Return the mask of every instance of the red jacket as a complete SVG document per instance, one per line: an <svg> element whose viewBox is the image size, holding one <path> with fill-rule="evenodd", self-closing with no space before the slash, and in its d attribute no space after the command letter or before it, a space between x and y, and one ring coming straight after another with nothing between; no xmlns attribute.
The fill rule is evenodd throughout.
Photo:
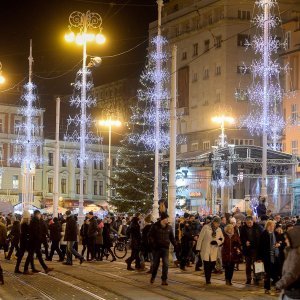
<svg viewBox="0 0 300 300"><path fill-rule="evenodd" d="M222 260L223 264L224 264L231 262L235 262L233 263L239 262L239 258L240 254L238 253L238 249L241 253L241 242L239 237L237 233L235 232L231 237L225 233L224 234L224 241L222 249Z"/></svg>

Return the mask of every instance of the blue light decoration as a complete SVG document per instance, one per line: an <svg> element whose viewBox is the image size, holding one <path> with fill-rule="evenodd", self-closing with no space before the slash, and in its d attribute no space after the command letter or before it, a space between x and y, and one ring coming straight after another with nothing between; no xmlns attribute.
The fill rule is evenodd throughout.
<svg viewBox="0 0 300 300"><path fill-rule="evenodd" d="M279 38L276 34L276 30L281 23L280 19L275 13L278 9L276 0L257 0L255 3L258 10L252 21L256 29L256 34L249 40L246 43L247 48L253 49L255 56L250 66L244 65L242 69L245 74L251 72L253 80L246 93L250 102L251 108L249 114L241 121L241 125L248 128L251 134L261 136L264 131L268 138L268 147L273 150L277 151L281 150L280 140L285 123L282 112L282 106L283 90L280 85L280 74L288 69L285 65L283 68L278 60L278 52L280 48L285 47L285 43L281 43ZM266 5L268 5L268 10L266 16Z"/></svg>
<svg viewBox="0 0 300 300"><path fill-rule="evenodd" d="M73 94L70 99L70 105L80 111L73 116L69 116L67 120L67 129L64 137L64 141L80 145L80 148L75 146L70 153L70 149L66 150L66 146L63 147L61 157L66 160L71 159L75 164L77 161L87 167L87 162L96 161L103 161L104 156L102 151L97 152L93 151L89 145L102 143L102 137L96 135L92 132L92 128L96 124L88 110L96 105L96 98L94 97L93 90L94 85L92 78L92 74L91 69L87 68L85 69L86 79L84 87L82 83L82 77L83 73L82 68L77 72L74 87ZM86 96L83 104L81 95L83 88L86 92ZM84 147L84 152L83 154L79 151Z"/></svg>

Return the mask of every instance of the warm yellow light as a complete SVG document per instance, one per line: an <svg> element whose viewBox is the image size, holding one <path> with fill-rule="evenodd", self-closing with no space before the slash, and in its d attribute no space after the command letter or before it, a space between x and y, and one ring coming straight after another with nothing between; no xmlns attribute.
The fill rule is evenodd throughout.
<svg viewBox="0 0 300 300"><path fill-rule="evenodd" d="M117 120L113 120L109 119L107 120L100 120L99 123L100 126L104 126L108 127L113 126L120 127L122 123L120 122L122 121Z"/></svg>
<svg viewBox="0 0 300 300"><path fill-rule="evenodd" d="M4 76L0 74L0 84L4 84L5 82L5 77Z"/></svg>
<svg viewBox="0 0 300 300"><path fill-rule="evenodd" d="M227 116L221 115L223 116L216 116L212 118L212 121L216 123L221 123L226 122L230 124L233 124L235 120L233 119L235 118Z"/></svg>
<svg viewBox="0 0 300 300"><path fill-rule="evenodd" d="M72 32L65 34L65 40L68 42L73 42L75 39L75 34Z"/></svg>
<svg viewBox="0 0 300 300"><path fill-rule="evenodd" d="M84 40L83 36L81 35L83 34L77 34L75 40L76 44L81 45L83 44Z"/></svg>
<svg viewBox="0 0 300 300"><path fill-rule="evenodd" d="M106 37L101 33L100 33L96 35L96 43L100 44L104 44L106 41Z"/></svg>
<svg viewBox="0 0 300 300"><path fill-rule="evenodd" d="M93 42L91 41L95 40L95 34L89 33L85 35L87 43L88 42Z"/></svg>

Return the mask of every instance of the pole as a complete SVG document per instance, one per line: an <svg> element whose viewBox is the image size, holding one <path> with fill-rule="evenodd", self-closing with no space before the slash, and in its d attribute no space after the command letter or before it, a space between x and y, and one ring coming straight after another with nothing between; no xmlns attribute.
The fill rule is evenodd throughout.
<svg viewBox="0 0 300 300"><path fill-rule="evenodd" d="M55 144L55 154L54 175L54 183L53 204L53 217L58 217L58 211L59 191L59 174L60 152L59 135L60 115L60 99L58 96L56 99L56 123Z"/></svg>
<svg viewBox="0 0 300 300"><path fill-rule="evenodd" d="M270 63L269 50L269 41L270 29L269 25L270 19L270 0L261 0L264 4L264 46L263 63L264 67L263 86L264 93L263 102L263 137L262 160L262 179L261 196L267 198L267 147L268 147L267 143L268 139L267 132L268 121L269 101L269 79L268 72Z"/></svg>
<svg viewBox="0 0 300 300"><path fill-rule="evenodd" d="M176 148L177 122L176 113L177 91L177 47L178 46L174 45L172 51L172 70L171 87L171 91L170 116L170 151L169 174L168 200L169 221L172 226L173 230L175 230L175 219L176 197Z"/></svg>
<svg viewBox="0 0 300 300"><path fill-rule="evenodd" d="M87 29L87 15L83 15L83 52L82 75L81 98L81 111L80 134L80 188L79 207L78 222L81 226L83 224L84 216L83 212L84 202L83 186L84 176L84 169L86 157L86 119L86 62L87 56L86 51L87 43L86 39Z"/></svg>
<svg viewBox="0 0 300 300"><path fill-rule="evenodd" d="M222 117L221 124L221 147L224 148L225 146L225 127L224 122L225 122L223 118Z"/></svg>
<svg viewBox="0 0 300 300"><path fill-rule="evenodd" d="M159 206L158 207L159 195L159 176L160 142L160 122L159 117L162 92L162 84L161 80L156 81L155 90L156 99L155 110L155 166L154 191L153 208L152 215L155 222L159 216L158 210ZM157 42L157 48L156 50L159 58L156 61L156 70L157 74L161 74L162 65L161 58L162 47L160 42ZM158 37L162 36L161 35L161 15L163 3L163 0L157 0L158 10Z"/></svg>
<svg viewBox="0 0 300 300"><path fill-rule="evenodd" d="M109 123L109 143L108 156L109 154L108 161L108 177L107 181L108 189L107 193L108 197L108 201L112 200L111 199L111 188L110 184L111 172L111 139L112 129L111 118L110 116Z"/></svg>

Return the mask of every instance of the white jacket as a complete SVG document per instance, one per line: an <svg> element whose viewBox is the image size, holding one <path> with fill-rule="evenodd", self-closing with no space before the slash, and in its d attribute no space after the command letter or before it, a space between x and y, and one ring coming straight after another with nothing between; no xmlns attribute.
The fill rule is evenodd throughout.
<svg viewBox="0 0 300 300"><path fill-rule="evenodd" d="M211 237L213 232L210 224L206 224L202 229L199 236L196 247L196 250L200 251L200 253L202 260L207 261L216 261L218 256L218 250L219 246L223 244L224 240L224 237L221 229L219 227L216 231L216 236L215 238ZM211 245L211 241L216 241L218 245Z"/></svg>
<svg viewBox="0 0 300 300"><path fill-rule="evenodd" d="M67 241L64 241L65 232L66 228L66 223L65 221L62 225L62 229L61 236L60 245L67 245Z"/></svg>

